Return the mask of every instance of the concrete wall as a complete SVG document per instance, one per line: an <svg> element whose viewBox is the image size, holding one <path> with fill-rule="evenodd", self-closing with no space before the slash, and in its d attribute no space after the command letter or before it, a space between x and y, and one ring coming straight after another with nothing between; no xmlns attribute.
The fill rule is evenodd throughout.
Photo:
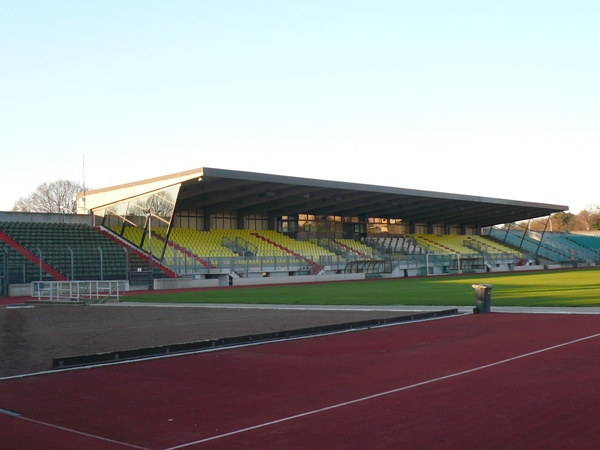
<svg viewBox="0 0 600 450"><path fill-rule="evenodd" d="M11 284L13 285L9 285L9 289L8 293L9 297L15 297L30 296L31 294L31 284Z"/></svg>
<svg viewBox="0 0 600 450"><path fill-rule="evenodd" d="M538 271L543 270L546 268L542 265L528 265L524 266L514 266L513 269L515 271Z"/></svg>
<svg viewBox="0 0 600 450"><path fill-rule="evenodd" d="M180 278L176 279L172 278L167 278L163 279L154 279L154 290L181 289L200 288L209 287L219 287L219 279L198 279Z"/></svg>
<svg viewBox="0 0 600 450"><path fill-rule="evenodd" d="M270 277L232 279L232 286L248 286L271 285L278 284L301 283L321 282L338 281L363 280L365 279L365 274L358 273L356 274L322 275L323 276L316 275L312 275L288 277Z"/></svg>
<svg viewBox="0 0 600 450"><path fill-rule="evenodd" d="M93 222L93 215L66 214L53 214L41 213L19 212L10 212L0 211L0 221L7 222L20 222L43 223L51 223L84 224L92 226Z"/></svg>

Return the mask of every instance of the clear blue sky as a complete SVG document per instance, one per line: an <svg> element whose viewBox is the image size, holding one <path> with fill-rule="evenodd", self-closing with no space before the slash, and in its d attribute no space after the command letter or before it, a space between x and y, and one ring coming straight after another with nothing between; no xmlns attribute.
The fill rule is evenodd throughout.
<svg viewBox="0 0 600 450"><path fill-rule="evenodd" d="M0 0L0 147L2 158L0 210L9 210L18 198L29 194L42 182L65 178L98 188L205 166L528 201L569 206L573 213L600 201L599 172L600 152L600 0L491 1L350 1L147 1L28 1Z"/></svg>

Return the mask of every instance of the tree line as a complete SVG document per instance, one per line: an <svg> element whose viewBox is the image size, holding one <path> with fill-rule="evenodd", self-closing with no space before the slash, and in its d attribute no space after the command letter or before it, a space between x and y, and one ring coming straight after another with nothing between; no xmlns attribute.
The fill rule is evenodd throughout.
<svg viewBox="0 0 600 450"><path fill-rule="evenodd" d="M45 182L41 184L30 194L17 200L12 207L12 211L25 212L68 214L77 214L77 207L76 194L86 189L81 183L60 179L52 182Z"/></svg>
<svg viewBox="0 0 600 450"><path fill-rule="evenodd" d="M577 231L596 231L600 230L600 205L597 205L588 207L588 208L577 213L563 212L556 213L550 216L550 223L551 227L548 231L562 231L566 232Z"/></svg>

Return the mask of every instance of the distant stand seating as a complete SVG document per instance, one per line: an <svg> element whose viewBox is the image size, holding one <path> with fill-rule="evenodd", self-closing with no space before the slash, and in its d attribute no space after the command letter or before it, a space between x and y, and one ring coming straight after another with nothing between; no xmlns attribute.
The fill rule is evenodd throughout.
<svg viewBox="0 0 600 450"><path fill-rule="evenodd" d="M175 251L193 258L205 267L223 259L236 259L243 260L245 264L254 264L259 265L280 263L289 259L296 260L302 265L308 265L312 267L312 271L319 270L318 259L322 256L336 256L332 252L312 242L295 240L281 233L271 230L251 230L215 229L208 231L200 231L182 228L174 228L170 231L168 245ZM165 239L166 230L159 229L155 232Z"/></svg>
<svg viewBox="0 0 600 450"><path fill-rule="evenodd" d="M338 245L356 255L370 259L374 259L374 248L370 247L364 243L357 241L353 239L336 239L333 241L334 245Z"/></svg>
<svg viewBox="0 0 600 450"><path fill-rule="evenodd" d="M460 259L460 263L454 261L450 266L450 271L453 264L460 266L462 272L470 264L467 260L472 261L471 267L481 269L486 261L492 265L505 264L518 264L522 259L522 253L513 248L486 237L473 235L448 235L420 234L406 235L397 237L371 237L364 239L365 243L381 254L393 259L399 259L415 257L425 254L440 255Z"/></svg>
<svg viewBox="0 0 600 450"><path fill-rule="evenodd" d="M485 230L488 236L498 242L513 246L523 252L553 263L564 264L591 263L600 264L600 236L586 236L560 232L540 232L517 229L501 229L492 227Z"/></svg>
<svg viewBox="0 0 600 450"><path fill-rule="evenodd" d="M596 263L600 262L600 236L577 235L565 233L548 233L544 235L543 243L554 248L558 251L568 256L569 260L575 260L588 261Z"/></svg>
<svg viewBox="0 0 600 450"><path fill-rule="evenodd" d="M416 255L425 253L425 249L419 246L417 242L412 238L408 236L402 236L398 237L368 237L364 240L365 244L370 246L381 253L391 255L395 254L402 255Z"/></svg>
<svg viewBox="0 0 600 450"><path fill-rule="evenodd" d="M9 273L11 283L27 283L32 281L49 280L122 280L128 278L130 267L149 267L141 254L128 250L120 243L116 242L86 224L76 224L33 222L0 222L0 234L9 237L3 240L3 248L9 252ZM156 276L167 276L163 273Z"/></svg>
<svg viewBox="0 0 600 450"><path fill-rule="evenodd" d="M10 251L12 253L21 255L25 260L27 260L35 266L39 267L39 278L41 279L45 278L43 274L45 274L54 280L61 281L65 281L67 278L61 273L42 259L41 250L37 256L5 233L0 230L0 238L7 252Z"/></svg>
<svg viewBox="0 0 600 450"><path fill-rule="evenodd" d="M128 273L139 271L149 271L150 267L150 259L148 250L139 248L129 241L125 241L105 228L100 227L96 230L106 238L118 245L128 256ZM157 260L153 260L153 278L161 278L168 277L173 278L177 276L172 270L166 267ZM152 252L155 257L160 254L160 249L163 244L160 237L157 238L153 236L153 247ZM141 236L141 230L137 230L135 233ZM126 234L131 238L133 233ZM146 244L145 248L149 248Z"/></svg>
<svg viewBox="0 0 600 450"><path fill-rule="evenodd" d="M565 233L547 231L543 233L533 232L525 232L522 230L508 230L492 228L488 230L490 238L514 247L525 253L552 263L561 264L571 264L581 262L599 262L599 255L591 248L582 246L580 241L576 243L566 238Z"/></svg>
<svg viewBox="0 0 600 450"><path fill-rule="evenodd" d="M42 261L42 265L47 264L53 270L47 270L54 280L67 279L73 280L120 279L125 279L127 274L127 258L124 250L98 233L92 228L86 225L77 224L4 222L0 226L0 230L8 235L21 246L26 249ZM39 262L31 261L39 266ZM33 281L26 278L26 282ZM34 281L40 277L34 277Z"/></svg>
<svg viewBox="0 0 600 450"><path fill-rule="evenodd" d="M4 271L4 259L7 258L8 266L8 284L21 284L26 283L32 280L45 281L50 281L54 279L51 275L39 267L39 265L28 258L12 246L0 239L0 258L2 261L2 266L0 266L0 273L3 275L0 278L0 283L5 282Z"/></svg>
<svg viewBox="0 0 600 450"><path fill-rule="evenodd" d="M254 257L289 256L294 253L306 257L315 257L335 254L311 242L300 242L275 231L269 230L220 230L200 231L189 229L173 228L168 238L183 248L191 250L194 254L202 258L232 257L249 256ZM234 246L229 243L241 240L245 245Z"/></svg>

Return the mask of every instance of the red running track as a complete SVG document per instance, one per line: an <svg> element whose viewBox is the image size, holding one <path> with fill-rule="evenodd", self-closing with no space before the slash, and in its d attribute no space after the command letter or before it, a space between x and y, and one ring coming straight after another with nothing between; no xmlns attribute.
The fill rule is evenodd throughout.
<svg viewBox="0 0 600 450"><path fill-rule="evenodd" d="M166 449L366 448L478 448L482 449L597 448L600 441L600 390L600 315L573 315L490 314L462 316L377 329L98 368L0 381L0 409L21 415L0 414L0 448L123 449L131 448Z"/></svg>

